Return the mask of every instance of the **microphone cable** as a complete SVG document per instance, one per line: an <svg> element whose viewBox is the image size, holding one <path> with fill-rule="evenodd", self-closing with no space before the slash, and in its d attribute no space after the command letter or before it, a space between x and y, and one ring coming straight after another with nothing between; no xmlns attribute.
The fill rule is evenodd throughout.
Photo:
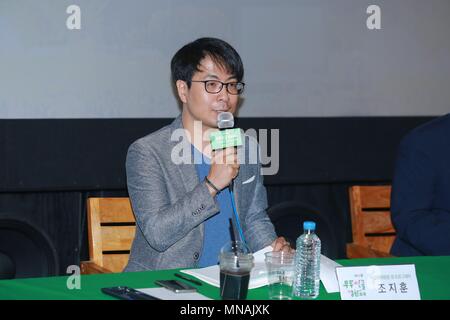
<svg viewBox="0 0 450 320"><path fill-rule="evenodd" d="M247 243L246 242L240 222L240 220L236 209L235 202L234 194L233 189L233 183L235 182L232 182L229 186L229 191L231 198L231 202L235 219L238 231L241 239L244 244L248 247Z"/></svg>

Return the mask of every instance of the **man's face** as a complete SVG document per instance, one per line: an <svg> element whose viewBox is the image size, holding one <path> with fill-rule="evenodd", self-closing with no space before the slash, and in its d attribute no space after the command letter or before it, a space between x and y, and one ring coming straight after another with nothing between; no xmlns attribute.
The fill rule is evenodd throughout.
<svg viewBox="0 0 450 320"><path fill-rule="evenodd" d="M234 114L238 105L239 96L228 93L225 84L219 93L208 93L205 89L205 84L201 82L191 82L191 88L187 88L187 84L183 81L179 80L177 83L177 87L180 98L183 103L183 119L192 123L195 121L202 121L204 129L217 128L217 117L220 112L230 112ZM224 83L233 82L237 82L236 78L218 65L214 63L211 57L207 56L200 62L199 71L194 73L192 80L195 81L218 80Z"/></svg>

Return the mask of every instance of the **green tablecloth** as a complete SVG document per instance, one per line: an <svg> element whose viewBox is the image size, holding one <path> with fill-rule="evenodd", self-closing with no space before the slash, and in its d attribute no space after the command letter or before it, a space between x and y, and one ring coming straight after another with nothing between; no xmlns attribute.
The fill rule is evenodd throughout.
<svg viewBox="0 0 450 320"><path fill-rule="evenodd" d="M158 279L177 279L173 274L180 270L163 270L159 271L92 275L81 276L81 289L68 290L67 285L68 276L6 280L0 281L0 299L31 299L35 300L46 299L60 299L64 300L77 299L115 299L102 293L100 288L123 285L135 288L143 288L158 287L153 282ZM422 299L450 299L450 255L440 257L419 257L397 258L365 259L338 260L339 263L345 266L357 266L399 264L415 264L420 291ZM218 288L205 283L198 288L200 293L213 299L220 299ZM248 300L267 300L267 287L249 290ZM339 293L328 294L321 283L319 300L337 300L341 298Z"/></svg>

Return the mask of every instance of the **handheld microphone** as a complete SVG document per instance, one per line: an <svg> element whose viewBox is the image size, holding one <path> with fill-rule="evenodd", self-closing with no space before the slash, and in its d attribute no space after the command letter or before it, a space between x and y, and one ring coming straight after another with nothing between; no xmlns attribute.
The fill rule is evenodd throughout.
<svg viewBox="0 0 450 320"><path fill-rule="evenodd" d="M240 129L236 128L233 129L234 125L234 118L232 113L228 112L222 112L218 114L217 121L217 125L220 130L211 134L211 145L213 150L221 149L231 147L236 147L242 145L242 138L241 134ZM235 219L241 240L245 244L246 244L236 207L233 189L234 181L232 180L229 186L229 191L231 199L231 202Z"/></svg>
<svg viewBox="0 0 450 320"><path fill-rule="evenodd" d="M218 114L217 121L217 125L219 130L214 132L210 134L211 146L212 150L218 150L230 147L236 147L242 145L242 137L240 129L234 128L234 118L232 113L228 112L222 112Z"/></svg>
<svg viewBox="0 0 450 320"><path fill-rule="evenodd" d="M233 141L231 142L225 140L230 140L230 137L235 140L240 138L240 133L239 129L232 129L234 126L234 117L232 113L228 112L222 112L218 114L217 121L217 125L219 129L221 136L224 141L225 148L230 147L236 147L243 143L239 143L235 144ZM229 187L232 193L233 189L233 180ZM219 149L213 146L212 149L216 150Z"/></svg>
<svg viewBox="0 0 450 320"><path fill-rule="evenodd" d="M218 114L217 121L217 125L220 130L232 128L234 127L234 118L232 113L228 112L222 112Z"/></svg>

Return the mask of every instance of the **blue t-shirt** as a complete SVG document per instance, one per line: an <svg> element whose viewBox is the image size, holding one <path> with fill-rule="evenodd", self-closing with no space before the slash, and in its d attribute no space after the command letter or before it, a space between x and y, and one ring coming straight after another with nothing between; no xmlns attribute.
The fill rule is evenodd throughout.
<svg viewBox="0 0 450 320"><path fill-rule="evenodd" d="M231 197L229 192L229 188L224 188L216 197L220 210L217 214L205 220L204 225L205 228L203 249L198 263L198 267L204 267L214 265L218 263L220 250L223 246L231 240L229 219L233 217L233 210L231 202ZM211 160L200 152L196 148L192 146L192 150L194 157L199 180L202 182L209 172Z"/></svg>

